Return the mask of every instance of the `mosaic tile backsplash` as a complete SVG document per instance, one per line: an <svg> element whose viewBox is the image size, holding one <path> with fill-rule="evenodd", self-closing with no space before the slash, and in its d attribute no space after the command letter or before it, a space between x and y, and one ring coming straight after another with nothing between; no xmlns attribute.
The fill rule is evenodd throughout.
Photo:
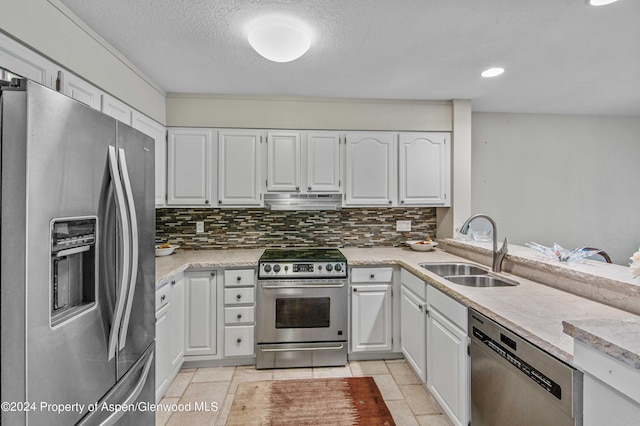
<svg viewBox="0 0 640 426"><path fill-rule="evenodd" d="M261 209L215 209L193 208L168 208L156 209L156 240L180 245L182 249L214 249L284 247L398 247L408 240L424 239L427 235L434 239L436 232L436 208L371 208L345 209L338 211L273 211ZM412 232L396 232L396 220L411 220ZM195 233L197 221L204 221L205 233Z"/></svg>

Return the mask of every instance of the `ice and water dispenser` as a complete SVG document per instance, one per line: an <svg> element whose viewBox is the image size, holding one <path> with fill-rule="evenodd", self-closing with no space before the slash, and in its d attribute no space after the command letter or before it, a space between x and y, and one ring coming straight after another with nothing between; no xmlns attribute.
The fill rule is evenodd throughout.
<svg viewBox="0 0 640 426"><path fill-rule="evenodd" d="M65 218L52 220L51 225L51 325L53 327L89 309L95 305L96 298L97 262L96 237L97 227L97 217L84 217L82 218Z"/></svg>

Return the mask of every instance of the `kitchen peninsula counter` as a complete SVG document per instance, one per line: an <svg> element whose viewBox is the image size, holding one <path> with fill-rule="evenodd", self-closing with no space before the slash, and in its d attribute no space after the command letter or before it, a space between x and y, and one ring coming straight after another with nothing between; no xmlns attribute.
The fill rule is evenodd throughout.
<svg viewBox="0 0 640 426"><path fill-rule="evenodd" d="M509 287L477 288L454 284L421 267L419 263L460 261L469 262L467 258L437 249L427 252L412 251L408 248L342 248L350 267L385 265L397 265L406 269L449 296L495 320L549 353L568 363L573 363L573 338L563 331L563 321L607 320L609 324L619 322L621 328L637 322L640 318L633 313L598 302L596 293L593 300L547 285L506 272L500 274L518 282L519 286ZM257 267L263 249L237 250L225 250L179 251L173 255L156 258L156 285L161 286L177 274L189 268L216 268ZM472 248L470 253L485 255L482 248ZM624 268L616 265L603 265L599 268L611 269ZM625 288L633 284L622 282L624 290L633 293L634 289ZM595 348L607 353L607 348L601 345ZM587 262L587 268L598 269ZM569 267L581 269L578 264ZM613 278L604 278L609 281L616 282ZM527 257L527 262L536 262ZM639 303L637 298L630 303ZM480 259L476 263L487 263ZM596 273L594 281L599 277ZM512 258L511 262L519 260ZM615 274L623 273L618 270ZM606 335L601 338L607 340Z"/></svg>

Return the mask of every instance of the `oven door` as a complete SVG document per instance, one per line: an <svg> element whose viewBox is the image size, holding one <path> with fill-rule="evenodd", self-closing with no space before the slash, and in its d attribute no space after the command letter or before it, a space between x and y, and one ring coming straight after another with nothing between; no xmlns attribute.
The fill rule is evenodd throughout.
<svg viewBox="0 0 640 426"><path fill-rule="evenodd" d="M265 280L258 283L256 330L257 343L281 343L346 341L348 320L347 319L347 303L348 297L346 280L279 280L271 281Z"/></svg>

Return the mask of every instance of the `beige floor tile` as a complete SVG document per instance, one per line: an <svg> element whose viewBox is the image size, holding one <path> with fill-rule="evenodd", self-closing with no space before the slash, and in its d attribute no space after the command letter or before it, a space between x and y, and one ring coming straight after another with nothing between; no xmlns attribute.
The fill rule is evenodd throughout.
<svg viewBox="0 0 640 426"><path fill-rule="evenodd" d="M233 375L230 387L228 392L234 394L236 390L239 383L269 380L273 380L273 370L256 370L254 366L249 368L237 368Z"/></svg>
<svg viewBox="0 0 640 426"><path fill-rule="evenodd" d="M404 400L397 400L395 401L387 401L386 404L395 422L399 426L418 426L417 421L412 411Z"/></svg>
<svg viewBox="0 0 640 426"><path fill-rule="evenodd" d="M194 372L198 369L196 368L182 368L180 371L181 373Z"/></svg>
<svg viewBox="0 0 640 426"><path fill-rule="evenodd" d="M420 383L417 385L403 385L399 386L401 391L404 396L404 399L415 415L432 414L440 414L441 412L437 404Z"/></svg>
<svg viewBox="0 0 640 426"><path fill-rule="evenodd" d="M216 425L225 425L231 409L235 394L227 394L216 419Z"/></svg>
<svg viewBox="0 0 640 426"><path fill-rule="evenodd" d="M278 369L273 371L273 376L274 380L302 379L313 378L313 372L312 368L294 368L292 369Z"/></svg>
<svg viewBox="0 0 640 426"><path fill-rule="evenodd" d="M391 374L382 374L378 375L372 375L385 401L396 400L403 400L403 395L398 387Z"/></svg>
<svg viewBox="0 0 640 426"><path fill-rule="evenodd" d="M200 382L217 382L226 381L228 382L232 380L232 377L235 371L235 367L213 367L209 368L198 368L192 380L193 383Z"/></svg>
<svg viewBox="0 0 640 426"><path fill-rule="evenodd" d="M445 416L441 414L436 414L434 415L424 415L416 416L417 421L420 426L450 426L451 424Z"/></svg>
<svg viewBox="0 0 640 426"><path fill-rule="evenodd" d="M354 361L349 363L353 376L363 376L383 374L388 374L389 372L388 368L384 361L380 360L381 361Z"/></svg>
<svg viewBox="0 0 640 426"><path fill-rule="evenodd" d="M192 383L188 386L180 400L180 404L190 404L194 407L196 403L205 405L210 407L214 402L218 408L221 406L227 393L230 382L204 382L202 383Z"/></svg>
<svg viewBox="0 0 640 426"><path fill-rule="evenodd" d="M166 409L160 409L156 411L155 426L164 426L167 422L173 413L173 411ZM173 404L178 404L180 398L163 398L158 405L169 406Z"/></svg>
<svg viewBox="0 0 640 426"><path fill-rule="evenodd" d="M167 426L209 426L216 425L216 421L217 413L213 412L195 411L184 412L177 412L172 415L167 424Z"/></svg>
<svg viewBox="0 0 640 426"><path fill-rule="evenodd" d="M415 374L411 369L406 362L402 361L403 362L388 363L387 366L393 376L395 380L398 385L419 384L421 383Z"/></svg>
<svg viewBox="0 0 640 426"><path fill-rule="evenodd" d="M191 371L183 372L178 373L176 377L168 389L164 396L166 398L181 397L192 378L195 373L195 369Z"/></svg>
<svg viewBox="0 0 640 426"><path fill-rule="evenodd" d="M313 378L331 378L352 377L352 373L348 365L343 367L331 367L313 368Z"/></svg>

